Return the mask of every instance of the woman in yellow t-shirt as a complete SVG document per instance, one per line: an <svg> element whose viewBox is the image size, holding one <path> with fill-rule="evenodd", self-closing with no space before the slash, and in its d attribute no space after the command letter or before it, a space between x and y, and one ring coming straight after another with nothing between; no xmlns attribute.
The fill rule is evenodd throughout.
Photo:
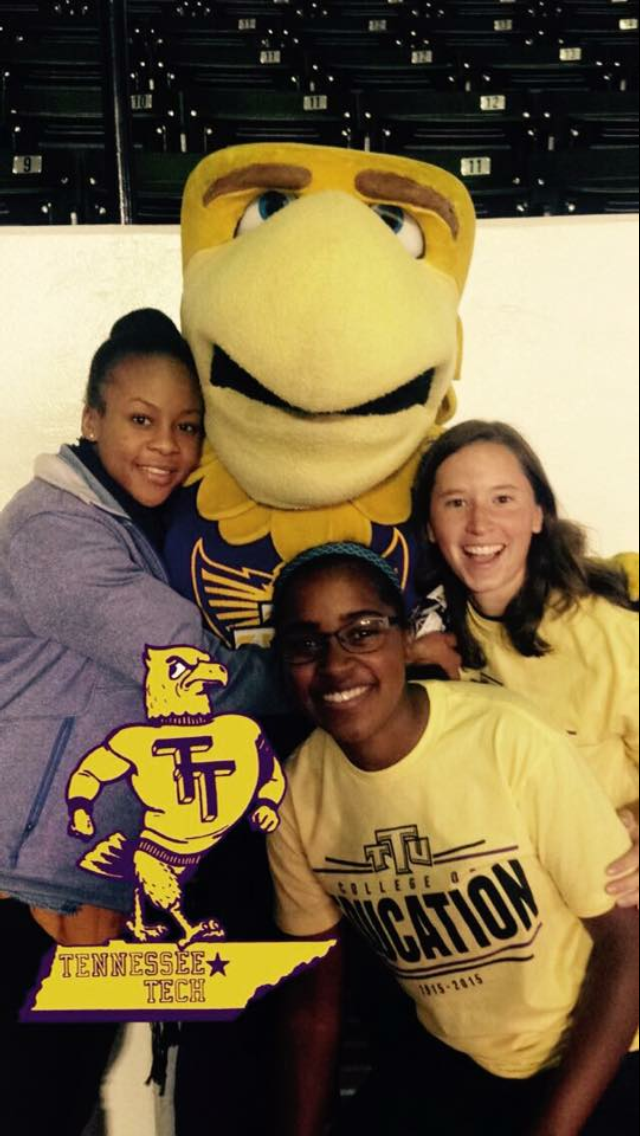
<svg viewBox="0 0 640 1136"><path fill-rule="evenodd" d="M379 958L408 997L407 1016L389 1023L384 1058L332 1133L405 1136L626 1136L636 1132L637 1054L629 1053L637 1024L637 912L618 908L601 887L606 865L628 847L628 837L608 799L570 743L524 700L505 690L461 682L406 683L405 665L411 640L400 583L388 563L363 546L338 542L307 551L283 568L274 592L275 643L292 691L317 728L287 763L287 789L278 828L268 839L278 924L285 935L337 939L336 948L315 968L283 990L279 1069L282 1109L275 1126L279 1136L323 1136L331 1105L339 1027L343 927L351 926ZM369 984L368 999L377 1001L380 987Z"/></svg>
<svg viewBox="0 0 640 1136"><path fill-rule="evenodd" d="M624 577L609 565L587 557L583 532L578 526L559 517L554 493L539 459L519 432L501 422L466 421L446 431L424 456L414 488L414 517L425 542L420 585L426 598L413 615L418 636L437 627L438 616L455 639L463 679L504 686L525 696L555 725L573 739L627 825L635 845L627 857L610 867L608 890L623 907L638 903L638 618L627 597ZM413 657L420 662L420 637Z"/></svg>

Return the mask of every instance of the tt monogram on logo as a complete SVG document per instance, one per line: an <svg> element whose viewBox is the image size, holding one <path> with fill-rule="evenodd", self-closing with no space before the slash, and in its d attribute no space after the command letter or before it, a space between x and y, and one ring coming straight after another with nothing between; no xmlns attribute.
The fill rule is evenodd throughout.
<svg viewBox="0 0 640 1136"><path fill-rule="evenodd" d="M397 874L410 874L413 868L429 866L433 864L429 838L419 836L417 826L410 825L395 828L376 830L376 843L364 846L365 856L376 872L384 871L393 866Z"/></svg>

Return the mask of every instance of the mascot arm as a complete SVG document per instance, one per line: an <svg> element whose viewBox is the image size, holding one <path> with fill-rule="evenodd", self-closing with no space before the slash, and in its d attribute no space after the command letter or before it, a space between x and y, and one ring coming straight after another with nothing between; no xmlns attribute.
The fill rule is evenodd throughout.
<svg viewBox="0 0 640 1136"><path fill-rule="evenodd" d="M139 684L141 677L141 659L147 644L188 644L205 651L229 670L229 685L217 695L217 710L228 712L250 708L252 713L292 712L270 652L249 645L236 652L224 648L216 637L203 630L199 609L133 561L129 548L105 524L62 513L33 516L13 538L9 554L9 569L17 603L33 634L44 640L52 640ZM55 598L55 602L43 602L43 594Z"/></svg>
<svg viewBox="0 0 640 1136"><path fill-rule="evenodd" d="M69 779L67 790L67 803L69 815L69 834L80 839L89 839L96 833L92 813L94 804L104 784L121 779L131 770L130 762L116 754L107 745L102 745L87 753Z"/></svg>
<svg viewBox="0 0 640 1136"><path fill-rule="evenodd" d="M250 823L254 828L267 833L275 831L279 824L278 808L284 797L286 790L286 780L281 766L270 744L262 733L258 741L258 747L260 762L260 779L250 815Z"/></svg>

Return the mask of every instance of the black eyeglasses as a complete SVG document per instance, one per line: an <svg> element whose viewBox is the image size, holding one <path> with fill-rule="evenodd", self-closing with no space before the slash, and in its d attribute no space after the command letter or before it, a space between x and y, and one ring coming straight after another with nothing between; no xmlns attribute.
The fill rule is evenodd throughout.
<svg viewBox="0 0 640 1136"><path fill-rule="evenodd" d="M355 619L336 631L331 633L308 631L299 631L285 632L277 637L276 643L284 660L291 665L300 665L316 661L325 656L331 639L335 638L346 652L354 654L365 654L374 652L381 647L390 628L400 623L399 617L381 616L363 616Z"/></svg>

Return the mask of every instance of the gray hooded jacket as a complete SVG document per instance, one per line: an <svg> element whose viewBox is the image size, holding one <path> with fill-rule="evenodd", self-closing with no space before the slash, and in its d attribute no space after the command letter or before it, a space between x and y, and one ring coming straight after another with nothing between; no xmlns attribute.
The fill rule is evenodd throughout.
<svg viewBox="0 0 640 1136"><path fill-rule="evenodd" d="M66 785L80 758L120 725L145 721L142 656L145 646L190 645L206 650L229 670L229 683L215 695L215 710L242 711L255 717L287 708L270 652L250 647L231 653L202 628L200 612L194 605L170 589L162 563L147 538L67 446L58 454L38 458L34 479L13 498L0 517L0 890L31 904L69 913L84 903L125 910L131 907L130 885L100 877L76 867L87 847L67 833ZM140 820L139 806L126 780L110 785L95 804L96 841L116 830L135 836Z"/></svg>

